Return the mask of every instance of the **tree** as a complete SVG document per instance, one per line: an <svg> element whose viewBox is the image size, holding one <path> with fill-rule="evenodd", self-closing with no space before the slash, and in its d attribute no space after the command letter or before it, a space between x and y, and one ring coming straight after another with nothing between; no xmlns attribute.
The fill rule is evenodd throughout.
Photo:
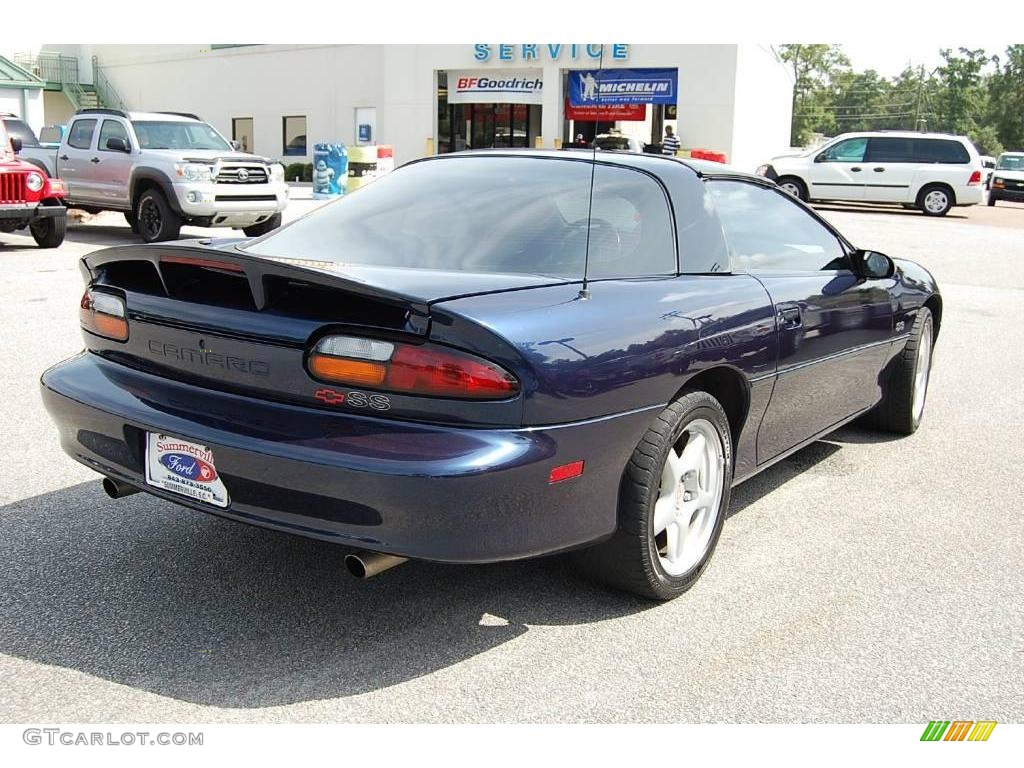
<svg viewBox="0 0 1024 768"><path fill-rule="evenodd" d="M791 143L795 146L805 144L813 132L823 126L828 126L830 101L828 90L835 75L849 69L849 60L838 45L824 44L785 44L780 47L779 55L781 59L790 66L794 77L793 106L793 118L791 130Z"/></svg>
<svg viewBox="0 0 1024 768"><path fill-rule="evenodd" d="M988 87L987 124L994 128L1002 145L1010 150L1024 150L1024 44L1009 45L1005 53L1005 60L995 57L996 71L989 80Z"/></svg>

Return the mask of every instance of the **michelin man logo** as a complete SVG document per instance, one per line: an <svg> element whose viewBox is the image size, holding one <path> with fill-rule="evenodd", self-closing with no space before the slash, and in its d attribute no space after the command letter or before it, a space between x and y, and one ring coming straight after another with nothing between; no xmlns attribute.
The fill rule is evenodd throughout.
<svg viewBox="0 0 1024 768"><path fill-rule="evenodd" d="M597 99L597 92L598 84L592 73L579 74L581 93L583 101L592 101Z"/></svg>
<svg viewBox="0 0 1024 768"><path fill-rule="evenodd" d="M313 175L313 184L314 192L326 193L330 191L331 183L335 175L334 169L328 167L325 161L321 159L316 164Z"/></svg>

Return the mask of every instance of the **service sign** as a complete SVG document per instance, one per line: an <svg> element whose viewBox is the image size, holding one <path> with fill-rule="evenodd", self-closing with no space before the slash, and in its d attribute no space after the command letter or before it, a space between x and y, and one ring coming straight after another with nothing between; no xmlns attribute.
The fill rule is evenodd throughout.
<svg viewBox="0 0 1024 768"><path fill-rule="evenodd" d="M542 104L543 92L543 78L540 70L503 70L491 69L474 71L460 70L448 71L448 103L455 104L490 103Z"/></svg>
<svg viewBox="0 0 1024 768"><path fill-rule="evenodd" d="M599 104L677 104L677 91L678 69L668 69L615 69L574 71L569 74L569 91L570 103L574 108Z"/></svg>

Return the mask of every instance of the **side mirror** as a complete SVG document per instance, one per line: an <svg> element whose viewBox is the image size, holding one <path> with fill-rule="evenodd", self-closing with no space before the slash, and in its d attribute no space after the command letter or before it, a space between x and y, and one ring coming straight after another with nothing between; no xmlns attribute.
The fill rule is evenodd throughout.
<svg viewBox="0 0 1024 768"><path fill-rule="evenodd" d="M822 152L817 155L814 159L814 163L821 163L826 161L826 153Z"/></svg>
<svg viewBox="0 0 1024 768"><path fill-rule="evenodd" d="M123 138L115 137L109 137L106 142L106 149L115 151L126 152L131 151L127 143Z"/></svg>
<svg viewBox="0 0 1024 768"><path fill-rule="evenodd" d="M895 263L891 258L880 252L868 250L858 250L851 254L854 272L861 277L868 279L884 279L892 277L895 272Z"/></svg>
<svg viewBox="0 0 1024 768"><path fill-rule="evenodd" d="M235 140L231 140L230 144L232 148L232 149L237 151L241 149L241 145L239 141Z"/></svg>
<svg viewBox="0 0 1024 768"><path fill-rule="evenodd" d="M10 142L12 149L14 153L20 153L23 146L21 138L11 137Z"/></svg>

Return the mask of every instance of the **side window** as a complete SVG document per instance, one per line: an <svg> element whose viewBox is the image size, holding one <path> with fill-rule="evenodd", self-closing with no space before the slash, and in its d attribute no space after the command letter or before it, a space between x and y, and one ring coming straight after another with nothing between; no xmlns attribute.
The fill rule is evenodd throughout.
<svg viewBox="0 0 1024 768"><path fill-rule="evenodd" d="M726 239L732 251L731 261L734 272L750 271L801 272L848 269L848 260L844 249L837 237L785 193L750 183L734 181L709 181L708 186L716 206Z"/></svg>
<svg viewBox="0 0 1024 768"><path fill-rule="evenodd" d="M863 162L868 142L868 138L853 138L838 143L827 149L824 154L826 161L837 162Z"/></svg>
<svg viewBox="0 0 1024 768"><path fill-rule="evenodd" d="M103 151L106 151L107 140L111 138L121 138L129 147L130 144L127 132L123 124L115 120L107 119L103 121L99 137L98 148Z"/></svg>
<svg viewBox="0 0 1024 768"><path fill-rule="evenodd" d="M79 149L90 149L93 135L97 121L94 119L82 119L75 121L71 127L68 142L69 146Z"/></svg>
<svg viewBox="0 0 1024 768"><path fill-rule="evenodd" d="M671 217L665 192L659 184L645 174L629 169L598 165L594 168L594 185L589 234L587 230L589 196L575 193L556 196L554 202L561 217L589 248L588 275L594 278L610 278L676 274L676 259Z"/></svg>
<svg viewBox="0 0 1024 768"><path fill-rule="evenodd" d="M915 144L916 161L924 163L965 164L970 163L970 156L966 149L960 142L946 139L916 139Z"/></svg>
<svg viewBox="0 0 1024 768"><path fill-rule="evenodd" d="M914 162L913 138L879 137L869 139L867 155L867 162L904 163Z"/></svg>

